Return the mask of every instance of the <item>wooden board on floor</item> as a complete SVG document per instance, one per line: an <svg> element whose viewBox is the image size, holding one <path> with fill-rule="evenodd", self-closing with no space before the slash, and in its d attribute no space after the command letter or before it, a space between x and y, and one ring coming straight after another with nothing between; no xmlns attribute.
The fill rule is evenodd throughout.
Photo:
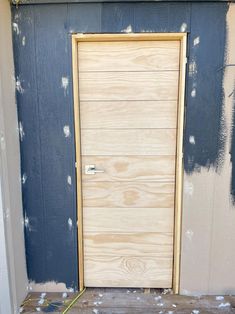
<svg viewBox="0 0 235 314"><path fill-rule="evenodd" d="M94 313L111 314L109 313L118 314L144 314L142 313L155 314L160 312L167 313L171 312L173 313L184 314L197 313L204 314L235 313L235 296L225 296L223 300L216 300L216 296L194 296L183 296L171 294L162 294L161 290L151 289L150 293L146 294L140 289L116 289L103 288L91 289L93 288L85 290L85 292L68 312L70 314L89 314ZM60 314L77 294L75 293L68 293L68 298L63 298L62 293L47 293L45 297L49 304L59 302L63 306L55 307L54 308L53 314ZM25 314L35 314L40 313L35 309L39 307L38 303L41 293L30 293L25 299L32 299L24 305L22 313ZM41 306L41 313L47 308L46 304ZM227 304L227 306L221 307L221 304Z"/></svg>

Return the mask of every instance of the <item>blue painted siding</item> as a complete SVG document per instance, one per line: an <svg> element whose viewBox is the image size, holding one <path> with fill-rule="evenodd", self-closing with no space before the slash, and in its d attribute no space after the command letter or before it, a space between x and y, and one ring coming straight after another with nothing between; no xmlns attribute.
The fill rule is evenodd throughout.
<svg viewBox="0 0 235 314"><path fill-rule="evenodd" d="M134 32L188 32L188 51L190 68L187 76L186 103L186 123L184 149L185 163L185 170L190 173L202 167L219 167L222 163L223 144L221 118L223 110L223 94L222 85L223 71L216 70L224 64L224 48L225 40L227 3L186 3L167 2L163 3L151 2L139 3L131 2L119 3L94 3L23 5L12 8L13 23L17 23L19 31L14 27L13 33L14 37L15 71L23 90L17 91L18 116L24 130L24 136L21 143L21 159L22 173L28 177L23 186L23 204L26 221L25 232L28 275L30 280L40 283L51 281L62 282L68 287L78 288L77 256L76 195L73 103L72 92L71 49L71 33L80 32L108 33L122 32L128 29ZM193 146L189 141L189 136L194 136L197 145ZM69 126L70 135L66 137L64 133L64 126ZM68 80L68 85L66 89L61 86ZM66 181L69 175L71 179L71 185ZM191 69L195 62L195 70Z"/></svg>

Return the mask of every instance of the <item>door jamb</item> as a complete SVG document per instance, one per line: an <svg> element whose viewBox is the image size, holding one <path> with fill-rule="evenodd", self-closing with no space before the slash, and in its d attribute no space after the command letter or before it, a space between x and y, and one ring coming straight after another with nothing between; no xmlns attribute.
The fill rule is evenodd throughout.
<svg viewBox="0 0 235 314"><path fill-rule="evenodd" d="M76 175L77 203L78 235L78 263L79 285L80 292L84 289L84 265L83 240L82 187L82 176L81 143L80 124L81 126L80 116L78 74L78 51L77 47L79 42L106 41L137 41L176 40L180 40L180 64L179 77L178 100L177 131L176 154L175 202L174 219L174 241L173 276L173 292L178 295L179 291L180 281L180 266L181 244L182 210L183 171L183 141L184 119L185 84L186 66L187 60L186 55L187 33L141 33L121 34L118 33L114 34L72 34L72 61L73 83L74 112L75 134L76 166Z"/></svg>

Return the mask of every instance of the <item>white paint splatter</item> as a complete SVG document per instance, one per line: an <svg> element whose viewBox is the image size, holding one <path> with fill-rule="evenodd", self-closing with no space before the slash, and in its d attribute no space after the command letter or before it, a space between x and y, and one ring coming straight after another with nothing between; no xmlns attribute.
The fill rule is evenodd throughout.
<svg viewBox="0 0 235 314"><path fill-rule="evenodd" d="M162 307L164 305L161 301L161 303L157 303L157 306Z"/></svg>
<svg viewBox="0 0 235 314"><path fill-rule="evenodd" d="M186 231L185 234L187 238L191 241L193 237L194 233L193 231L189 229L189 230Z"/></svg>
<svg viewBox="0 0 235 314"><path fill-rule="evenodd" d="M157 302L158 301L162 299L162 297L160 296L158 296L154 298Z"/></svg>
<svg viewBox="0 0 235 314"><path fill-rule="evenodd" d="M65 291L62 295L62 298L67 298L68 296L68 295Z"/></svg>
<svg viewBox="0 0 235 314"><path fill-rule="evenodd" d="M103 294L99 294L99 297L102 298L103 296Z"/></svg>
<svg viewBox="0 0 235 314"><path fill-rule="evenodd" d="M19 313L22 313L24 311L24 307L21 306L19 310Z"/></svg>
<svg viewBox="0 0 235 314"><path fill-rule="evenodd" d="M172 304L172 305L175 309L177 307L176 304Z"/></svg>
<svg viewBox="0 0 235 314"><path fill-rule="evenodd" d="M189 138L189 143L193 145L195 145L195 137L192 135L190 135Z"/></svg>
<svg viewBox="0 0 235 314"><path fill-rule="evenodd" d="M196 89L194 87L191 92L191 97L195 98L196 96Z"/></svg>
<svg viewBox="0 0 235 314"><path fill-rule="evenodd" d="M39 312L41 312L41 308L40 307L36 307L36 311Z"/></svg>
<svg viewBox="0 0 235 314"><path fill-rule="evenodd" d="M193 194L194 188L193 183L186 180L185 179L184 188L185 194L186 194L190 196L194 195Z"/></svg>
<svg viewBox="0 0 235 314"><path fill-rule="evenodd" d="M68 291L72 293L74 292L74 289L73 288L69 288Z"/></svg>
<svg viewBox="0 0 235 314"><path fill-rule="evenodd" d="M39 305L43 305L45 301L44 298L40 298L38 302Z"/></svg>
<svg viewBox="0 0 235 314"><path fill-rule="evenodd" d="M216 296L216 300L219 301L220 301L224 300L224 296Z"/></svg>
<svg viewBox="0 0 235 314"><path fill-rule="evenodd" d="M66 96L68 91L67 89L68 89L69 82L69 78L67 77L62 77L61 80L61 86L64 90L64 96Z"/></svg>
<svg viewBox="0 0 235 314"><path fill-rule="evenodd" d="M26 228L29 228L29 219L25 213L24 220L24 224Z"/></svg>
<svg viewBox="0 0 235 314"><path fill-rule="evenodd" d="M201 312L198 310L194 309L192 312L192 314L199 314Z"/></svg>
<svg viewBox="0 0 235 314"><path fill-rule="evenodd" d="M22 38L22 45L25 46L26 41L26 37L24 35Z"/></svg>
<svg viewBox="0 0 235 314"><path fill-rule="evenodd" d="M138 300L140 300L140 297L135 298Z"/></svg>
<svg viewBox="0 0 235 314"><path fill-rule="evenodd" d="M68 221L68 225L70 232L72 230L73 226L73 222L71 218L69 218Z"/></svg>
<svg viewBox="0 0 235 314"><path fill-rule="evenodd" d="M19 131L20 139L22 142L25 135L22 122L20 120L19 125Z"/></svg>
<svg viewBox="0 0 235 314"><path fill-rule="evenodd" d="M93 309L93 311L92 312L96 314L99 314L99 311L97 309Z"/></svg>
<svg viewBox="0 0 235 314"><path fill-rule="evenodd" d="M22 184L25 184L27 179L27 176L25 172L22 176Z"/></svg>
<svg viewBox="0 0 235 314"><path fill-rule="evenodd" d="M13 27L13 31L16 32L17 35L21 34L20 33L19 27L17 23L15 21L12 25Z"/></svg>
<svg viewBox="0 0 235 314"><path fill-rule="evenodd" d="M193 42L194 46L195 46L199 45L200 41L200 37L198 36L194 38Z"/></svg>
<svg viewBox="0 0 235 314"><path fill-rule="evenodd" d="M24 92L24 90L21 84L21 82L18 76L17 75L16 81L15 85L16 83L16 90L21 94L25 93Z"/></svg>
<svg viewBox="0 0 235 314"><path fill-rule="evenodd" d="M180 31L183 32L185 32L187 28L187 24L186 23L182 23L181 28L180 26Z"/></svg>
<svg viewBox="0 0 235 314"><path fill-rule="evenodd" d="M7 220L10 216L10 212L9 208L5 208L7 209L3 210L4 219Z"/></svg>
<svg viewBox="0 0 235 314"><path fill-rule="evenodd" d="M218 308L221 308L230 307L230 303L228 302L224 303L219 304Z"/></svg>
<svg viewBox="0 0 235 314"><path fill-rule="evenodd" d="M175 312L171 311L168 311L168 314L173 314Z"/></svg>
<svg viewBox="0 0 235 314"><path fill-rule="evenodd" d="M67 182L70 186L72 184L72 180L70 175L68 175L67 178Z"/></svg>
<svg viewBox="0 0 235 314"><path fill-rule="evenodd" d="M123 28L122 32L129 33L133 32L132 31L132 27L133 26L129 25L124 29Z"/></svg>
<svg viewBox="0 0 235 314"><path fill-rule="evenodd" d="M67 125L66 124L63 128L63 131L66 138L69 137L70 137L70 127Z"/></svg>
<svg viewBox="0 0 235 314"><path fill-rule="evenodd" d="M163 295L170 294L172 293L172 289L168 288L165 288L162 293Z"/></svg>
<svg viewBox="0 0 235 314"><path fill-rule="evenodd" d="M28 291L32 291L32 289L33 289L31 285L28 285L27 288Z"/></svg>
<svg viewBox="0 0 235 314"><path fill-rule="evenodd" d="M1 133L0 138L0 142L1 150L5 150L6 146L4 135L5 134Z"/></svg>
<svg viewBox="0 0 235 314"><path fill-rule="evenodd" d="M45 298L46 297L46 293L44 292L45 293L41 293L40 298Z"/></svg>
<svg viewBox="0 0 235 314"><path fill-rule="evenodd" d="M102 303L102 301L95 301L93 304L96 306L103 304Z"/></svg>
<svg viewBox="0 0 235 314"><path fill-rule="evenodd" d="M190 77L194 77L197 73L197 65L195 59L193 59L189 64L189 75Z"/></svg>

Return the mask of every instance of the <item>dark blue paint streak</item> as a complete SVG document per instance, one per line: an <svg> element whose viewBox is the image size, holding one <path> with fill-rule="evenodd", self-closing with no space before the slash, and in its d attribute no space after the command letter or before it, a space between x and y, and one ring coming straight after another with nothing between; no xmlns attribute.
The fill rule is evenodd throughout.
<svg viewBox="0 0 235 314"><path fill-rule="evenodd" d="M189 36L189 55L188 66L195 61L196 65L196 73L193 75L190 68L187 78L186 102L187 106L186 117L186 125L184 147L184 152L185 170L189 173L195 171L200 171L201 167L205 167L209 169L211 166L217 169L223 165L223 155L225 138L223 136L223 125L221 121L223 113L223 89L222 85L223 79L223 71L217 71L224 64L225 52L226 12L227 14L228 4L218 3L211 5L207 3L203 4L192 3L191 32ZM190 136L194 136L195 140L195 146L189 142ZM194 45L194 40L198 37L200 41L198 45ZM193 98L191 94L195 87L196 96Z"/></svg>
<svg viewBox="0 0 235 314"><path fill-rule="evenodd" d="M232 129L232 139L231 143L230 154L231 158L230 158L232 166L231 184L231 190L230 188L232 202L235 207L235 80L234 82L234 87L233 94L229 97L233 97L233 112Z"/></svg>

